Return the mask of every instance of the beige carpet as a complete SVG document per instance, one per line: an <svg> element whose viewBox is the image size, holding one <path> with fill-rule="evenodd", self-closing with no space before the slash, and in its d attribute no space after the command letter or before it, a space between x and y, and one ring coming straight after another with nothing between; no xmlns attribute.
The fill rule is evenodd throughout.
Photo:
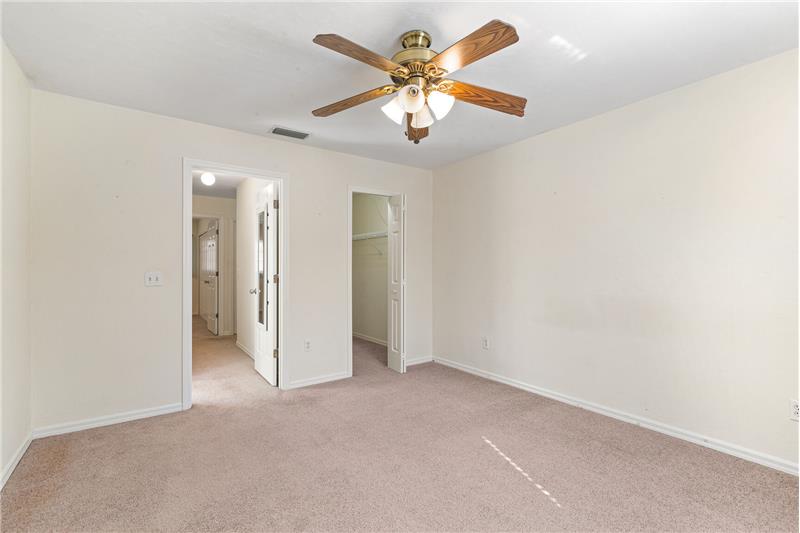
<svg viewBox="0 0 800 533"><path fill-rule="evenodd" d="M383 348L355 340L354 378L286 393L273 389L252 371L252 361L234 346L232 340L195 336L194 405L191 411L34 441L2 493L2 532L33 530L85 531L348 530L487 531L512 530L585 531L590 530L797 531L798 496L797 478L713 451L434 364L415 366L404 376L386 369Z"/></svg>

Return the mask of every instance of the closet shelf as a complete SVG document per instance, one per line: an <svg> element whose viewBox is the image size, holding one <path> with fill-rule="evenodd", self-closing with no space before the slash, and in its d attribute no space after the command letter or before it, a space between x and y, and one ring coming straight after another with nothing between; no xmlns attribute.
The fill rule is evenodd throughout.
<svg viewBox="0 0 800 533"><path fill-rule="evenodd" d="M388 236L388 232L384 231L382 232L376 232L357 234L352 235L352 241L365 240L370 239L383 238Z"/></svg>

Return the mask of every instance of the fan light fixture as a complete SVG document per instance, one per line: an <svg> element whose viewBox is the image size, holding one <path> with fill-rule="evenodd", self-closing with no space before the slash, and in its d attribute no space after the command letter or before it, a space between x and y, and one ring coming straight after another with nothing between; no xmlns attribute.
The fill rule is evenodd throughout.
<svg viewBox="0 0 800 533"><path fill-rule="evenodd" d="M418 112L414 113L411 123L411 127L418 129L426 128L432 125L434 122L433 116L431 115L429 105L424 105Z"/></svg>
<svg viewBox="0 0 800 533"><path fill-rule="evenodd" d="M405 116L405 112L402 106L401 107L399 96L395 96L390 102L385 105L381 107L381 110L393 121L399 125L402 124L403 120Z"/></svg>
<svg viewBox="0 0 800 533"><path fill-rule="evenodd" d="M405 112L413 114L419 111L425 104L425 94L421 88L415 85L405 85L398 93L399 102Z"/></svg>
<svg viewBox="0 0 800 533"><path fill-rule="evenodd" d="M454 80L450 75L468 65L518 42L519 38L514 27L500 20L492 20L441 52L431 49L432 38L426 31L418 29L405 32L400 38L402 49L389 58L380 55L336 34L319 34L313 39L314 43L383 71L390 78L391 83L368 90L312 111L313 116L326 117L388 95L392 99L380 108L397 125L406 123L404 134L408 140L416 144L429 135L429 127L437 120L442 120L450 112L456 99L485 108L523 118L527 100L522 97Z"/></svg>
<svg viewBox="0 0 800 533"><path fill-rule="evenodd" d="M213 173L209 172L203 172L200 177L201 182L205 185L207 186L211 186L215 183L216 179L215 175Z"/></svg>
<svg viewBox="0 0 800 533"><path fill-rule="evenodd" d="M449 112L453 106L455 101L455 97L451 95L437 91L431 91L427 99L428 106L430 107L437 120L442 120Z"/></svg>

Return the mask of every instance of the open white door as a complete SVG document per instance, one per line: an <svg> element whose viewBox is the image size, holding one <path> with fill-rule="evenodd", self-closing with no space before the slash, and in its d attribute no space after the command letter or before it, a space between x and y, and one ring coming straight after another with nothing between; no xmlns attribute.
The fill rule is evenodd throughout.
<svg viewBox="0 0 800 533"><path fill-rule="evenodd" d="M404 237L405 211L404 196L399 195L390 197L389 202L388 225L388 259L389 265L388 302L388 367L400 373L406 373L404 331L405 287L405 263L404 259L405 247Z"/></svg>
<svg viewBox="0 0 800 533"><path fill-rule="evenodd" d="M277 334L278 316L277 295L278 271L277 242L278 218L276 210L278 206L277 184L272 183L259 192L256 210L257 239L255 243L256 249L255 288L250 291L258 300L256 312L255 368L271 385L278 386L278 338Z"/></svg>
<svg viewBox="0 0 800 533"><path fill-rule="evenodd" d="M216 221L209 226L207 231L200 235L198 240L199 256L199 288L198 292L199 302L198 311L201 317L205 320L208 330L218 336L218 229Z"/></svg>

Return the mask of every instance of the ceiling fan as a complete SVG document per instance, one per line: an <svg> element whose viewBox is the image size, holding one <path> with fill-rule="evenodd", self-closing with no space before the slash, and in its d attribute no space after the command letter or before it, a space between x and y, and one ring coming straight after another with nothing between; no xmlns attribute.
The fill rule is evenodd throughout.
<svg viewBox="0 0 800 533"><path fill-rule="evenodd" d="M487 108L522 117L527 100L520 97L450 79L446 76L472 63L517 42L519 38L514 27L499 20L493 20L440 53L430 50L431 36L421 29L405 32L400 38L403 49L389 59L335 34L321 34L312 39L315 43L384 71L391 77L392 83L356 95L315 110L311 114L320 117L326 117L380 97L397 93L395 97L381 108L388 117L399 125L406 121L406 137L416 144L429 134L428 128L437 120L443 119L453 106L455 99Z"/></svg>

